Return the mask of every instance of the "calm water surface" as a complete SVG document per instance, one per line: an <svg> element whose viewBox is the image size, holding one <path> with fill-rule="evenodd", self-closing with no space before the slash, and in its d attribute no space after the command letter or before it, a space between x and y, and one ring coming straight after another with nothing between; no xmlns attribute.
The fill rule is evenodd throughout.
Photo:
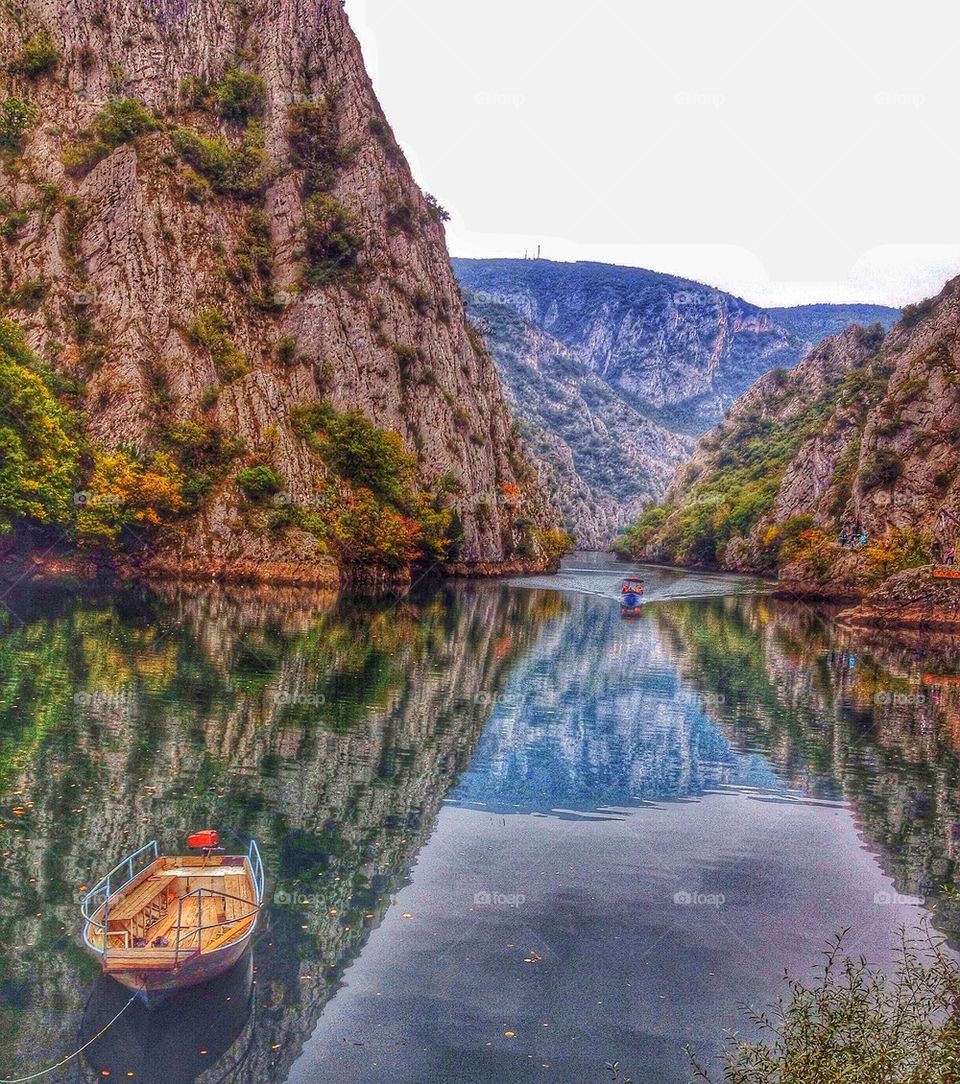
<svg viewBox="0 0 960 1084"><path fill-rule="evenodd" d="M822 611L772 601L764 584L648 569L648 604L634 620L622 619L615 593L624 568L579 554L558 578L446 585L405 600L360 603L308 592L255 590L13 591L0 609L0 1077L20 1076L52 1064L98 1033L128 998L79 948L78 900L110 863L149 838L178 851L190 829L217 825L231 847L257 836L270 874L267 913L251 956L218 982L148 1011L136 1003L82 1055L46 1080L237 1081L603 1081L609 1059L646 1084L678 1084L691 1078L685 1045L710 1058L728 1028L743 1028L737 1002L766 1003L777 995L784 967L807 975L831 932L848 925L850 949L886 963L900 927L928 920L951 939L960 931L956 855L960 841L960 659L952 641L844 633Z"/></svg>

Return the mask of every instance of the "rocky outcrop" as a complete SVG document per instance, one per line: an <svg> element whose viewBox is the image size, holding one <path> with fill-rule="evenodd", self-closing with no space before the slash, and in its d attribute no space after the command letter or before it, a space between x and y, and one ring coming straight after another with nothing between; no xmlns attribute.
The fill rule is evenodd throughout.
<svg viewBox="0 0 960 1084"><path fill-rule="evenodd" d="M282 0L255 8L200 1L183 6L113 0L26 0L0 12L0 50L5 58L21 58L26 42L46 41L53 53L37 71L18 60L4 78L5 92L28 104L32 119L19 151L0 162L3 231L1 299L5 313L26 329L31 346L76 386L94 444L156 446L158 429L188 421L243 441L243 463L263 462L282 475L290 503L308 507L325 469L290 424L294 408L325 399L338 409L359 408L381 428L397 431L417 458L419 484L427 488L446 475L457 481L450 500L463 531L462 560L496 562L511 558L522 541L516 500L504 501L503 486L521 489L526 521L539 521L543 501L525 465L493 364L469 332L445 246L441 210L419 190L383 116L340 0ZM209 493L198 516L155 548L158 566L216 568L246 562L297 567L323 556L314 537L296 529L265 537L249 516L230 474ZM103 127L104 106L123 97L148 109L125 128ZM216 314L219 339L196 329L198 316ZM299 109L309 131L298 148L291 132Z"/></svg>
<svg viewBox="0 0 960 1084"><path fill-rule="evenodd" d="M720 427L701 442L690 463L678 472L660 520L636 529L634 542L668 558L681 537L721 566L742 571L779 569L782 592L831 599L858 599L894 574L941 560L960 535L960 279L955 279L936 298L904 310L903 318L889 330L853 328L820 344L791 374L769 373L735 404ZM949 595L926 584L906 622L926 612L934 624L949 623ZM878 621L892 622L897 609L882 589L866 606L877 606ZM938 616L942 598L948 617Z"/></svg>
<svg viewBox="0 0 960 1084"><path fill-rule="evenodd" d="M468 312L475 326L484 334L502 379L507 397L525 440L533 452L540 478L581 549L601 549L651 502L661 499L672 474L692 449L692 440L655 424L580 360L575 352L508 307L471 291L464 291Z"/></svg>
<svg viewBox="0 0 960 1084"><path fill-rule="evenodd" d="M952 631L960 630L960 580L934 578L932 565L903 571L889 578L874 590L868 592L858 606L840 612L839 620L846 625L863 628L911 628Z"/></svg>

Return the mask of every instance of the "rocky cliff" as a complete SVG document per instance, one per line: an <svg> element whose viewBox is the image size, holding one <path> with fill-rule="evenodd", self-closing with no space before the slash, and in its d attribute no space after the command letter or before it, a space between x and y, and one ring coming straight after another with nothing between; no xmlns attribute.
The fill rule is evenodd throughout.
<svg viewBox="0 0 960 1084"><path fill-rule="evenodd" d="M960 423L960 279L955 279L935 298L907 309L891 330L853 328L821 344L790 374L770 373L741 398L718 429L702 441L692 461L677 474L665 507L649 515L632 540L655 554L692 562L717 562L729 568L780 570L781 581L790 590L853 598L897 573L937 561L960 533L960 488L956 454ZM867 545L840 545L843 527L866 535Z"/></svg>
<svg viewBox="0 0 960 1084"><path fill-rule="evenodd" d="M535 535L543 505L522 455L492 362L471 336L445 248L442 208L418 189L374 95L357 42L339 0L279 0L257 8L199 0L183 5L113 0L27 0L0 11L0 51L7 62L0 94L0 303L46 364L68 379L94 451L134 447L140 456L164 449L186 473L204 459L193 516L150 545L148 565L197 571L276 566L287 579L334 580L344 555L316 525L317 494L333 483L342 501L344 484L296 414L322 401L341 413L356 407L381 430L397 432L416 461L416 486L446 504L459 533L459 556L468 563L543 557ZM234 482L241 469L260 469L260 488L296 514L269 521Z"/></svg>

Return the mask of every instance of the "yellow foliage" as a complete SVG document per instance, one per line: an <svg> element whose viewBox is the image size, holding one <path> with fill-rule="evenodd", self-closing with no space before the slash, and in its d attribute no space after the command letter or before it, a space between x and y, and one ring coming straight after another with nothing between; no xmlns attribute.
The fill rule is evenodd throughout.
<svg viewBox="0 0 960 1084"><path fill-rule="evenodd" d="M122 450L96 452L87 492L80 495L77 522L78 539L82 545L114 544L124 529L137 527L152 528L160 526L182 512L187 507L182 493L186 477L170 456L163 452L155 452L147 459L142 459Z"/></svg>

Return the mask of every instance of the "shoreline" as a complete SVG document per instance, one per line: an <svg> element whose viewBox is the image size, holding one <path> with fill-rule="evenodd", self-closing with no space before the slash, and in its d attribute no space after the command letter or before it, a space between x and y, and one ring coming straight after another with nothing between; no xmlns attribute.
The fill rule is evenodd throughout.
<svg viewBox="0 0 960 1084"><path fill-rule="evenodd" d="M532 574L555 575L560 569L560 559L512 560L501 562L454 562L425 566L412 565L397 569L378 566L352 568L340 565L332 559L308 562L210 559L202 558L177 561L158 559L139 560L134 556L102 563L75 552L31 551L7 554L0 562L0 584L11 586L21 583L73 580L90 583L105 578L112 578L120 582L163 583L216 583L236 586L299 587L334 591L379 593L385 590L406 590L419 579L429 578L482 580Z"/></svg>

